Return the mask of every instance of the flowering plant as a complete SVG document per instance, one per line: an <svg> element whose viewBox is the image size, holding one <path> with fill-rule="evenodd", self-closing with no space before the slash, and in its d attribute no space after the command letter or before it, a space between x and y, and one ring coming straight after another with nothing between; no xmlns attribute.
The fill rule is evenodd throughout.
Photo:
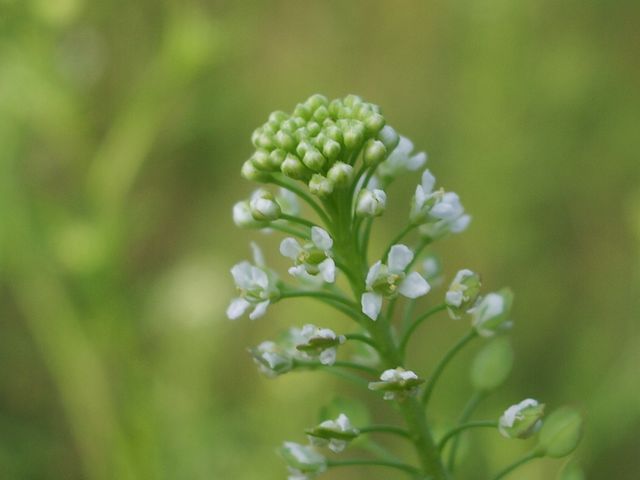
<svg viewBox="0 0 640 480"><path fill-rule="evenodd" d="M414 144L387 125L379 107L353 95L330 101L322 95L313 95L289 114L277 111L251 135L256 150L240 169L246 179L279 188L273 193L263 186L233 208L234 221L239 227L284 232L279 252L294 263L288 270L292 281L286 282L267 266L259 248L254 245L254 263L242 262L231 269L239 293L227 310L228 317L235 320L249 310L251 320L263 316L271 305L290 298L308 297L324 303L347 316L354 331L341 333L311 324L292 328L277 341L266 341L250 350L261 371L272 378L296 370L324 368L360 383L398 408L405 425L353 425L346 411L306 430L309 445L285 442L280 452L288 465L291 480L311 479L331 468L358 465L374 465L401 470L415 478L439 480L454 478L460 434L471 428L491 428L508 438L527 439L540 431L540 440L529 453L493 476L500 480L527 461L544 456L559 457L571 454L580 439L582 423L579 413L565 406L543 421L544 405L530 398L508 408L498 420L470 420L477 404L504 382L512 365L512 350L504 335L510 329L513 294L508 288L482 294L480 276L467 268L457 272L444 295L429 294L437 282L439 263L424 251L430 244L466 230L471 220L457 194L436 187L436 179L428 169L419 174L427 159L425 152L414 152ZM485 342L471 365L471 379L475 393L452 428L436 438L426 414L437 380L458 351L475 340ZM453 320L468 319L468 332L435 364L421 372L408 366L407 347L418 327L429 318L445 310ZM420 179L408 209L407 224L372 263L369 250L373 221L385 213L389 186L404 172ZM354 439L374 433L393 434L413 443L419 461L416 466L387 454L374 458L342 458L329 455L342 453ZM376 354L372 361L344 357L341 346L348 342L359 342ZM440 298L432 308L414 315L416 299L427 295ZM405 315L398 323L396 309L402 297L406 299ZM307 205L309 215L303 216L298 200ZM406 241L413 234L415 242Z"/></svg>

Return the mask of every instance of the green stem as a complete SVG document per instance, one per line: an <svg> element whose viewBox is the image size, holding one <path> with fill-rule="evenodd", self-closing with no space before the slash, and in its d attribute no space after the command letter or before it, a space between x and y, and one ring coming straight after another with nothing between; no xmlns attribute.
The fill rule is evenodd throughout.
<svg viewBox="0 0 640 480"><path fill-rule="evenodd" d="M294 359L294 367L300 367L313 369L322 368L345 368L357 370L361 371L376 377L379 375L379 371L373 368L367 366L352 362L344 361L336 361L331 365L325 365L319 362L315 361L311 361L296 359Z"/></svg>
<svg viewBox="0 0 640 480"><path fill-rule="evenodd" d="M444 303L434 307L418 317L407 329L403 335L400 344L400 350L403 357L408 343L412 335L416 328L433 315L437 313L446 309L446 305Z"/></svg>
<svg viewBox="0 0 640 480"><path fill-rule="evenodd" d="M285 225L275 223L271 223L268 228L271 228L303 239L308 240L310 239L310 235L308 233L299 231L295 229L289 227Z"/></svg>
<svg viewBox="0 0 640 480"><path fill-rule="evenodd" d="M449 440L453 438L460 433L468 429L477 428L497 428L498 423L496 421L489 420L485 421L476 421L464 423L455 427L445 434L443 438L439 441L438 445L438 449L442 451Z"/></svg>
<svg viewBox="0 0 640 480"><path fill-rule="evenodd" d="M306 219L287 214L282 213L280 217L281 220L284 220L311 228L318 226L316 224L307 220Z"/></svg>
<svg viewBox="0 0 640 480"><path fill-rule="evenodd" d="M425 390L422 397L422 401L423 405L427 405L436 383L445 368L448 364L462 348L477 336L477 333L473 328L453 346L444 356L437 365L427 382Z"/></svg>
<svg viewBox="0 0 640 480"><path fill-rule="evenodd" d="M386 249L382 257L383 263L386 263L389 254L392 247L397 244L410 232L417 227L415 224L409 224L392 240Z"/></svg>
<svg viewBox="0 0 640 480"><path fill-rule="evenodd" d="M363 334L353 333L349 333L351 334L346 334L344 335L347 340L359 341L360 342L365 343L377 350L379 350L378 346L373 339Z"/></svg>
<svg viewBox="0 0 640 480"><path fill-rule="evenodd" d="M290 191L298 196L314 210L326 225L330 225L331 223L330 219L324 211L315 201L312 197L301 189L294 185L288 182L272 176L271 182L281 187Z"/></svg>
<svg viewBox="0 0 640 480"><path fill-rule="evenodd" d="M286 290L280 293L280 299L305 297L316 298L322 300L329 300L346 306L357 311L357 305L345 297L340 295L324 291L302 290Z"/></svg>
<svg viewBox="0 0 640 480"><path fill-rule="evenodd" d="M410 439L411 437L410 433L402 428L390 425L373 425L365 427L359 428L360 433L390 433Z"/></svg>
<svg viewBox="0 0 640 480"><path fill-rule="evenodd" d="M499 472L492 480L498 480L503 478L521 466L525 464L534 459L542 457L544 455L538 450L533 450Z"/></svg>
<svg viewBox="0 0 640 480"><path fill-rule="evenodd" d="M458 425L461 425L468 421L471 416L481 401L485 397L486 393L477 391L470 398L464 408L458 420ZM449 455L447 463L447 467L450 472L453 472L455 465L455 461L460 439L460 436L456 436L454 440Z"/></svg>
<svg viewBox="0 0 640 480"><path fill-rule="evenodd" d="M380 466L392 468L406 472L415 475L419 475L421 472L415 467L402 463L384 460L353 459L355 460L339 460L341 461L331 460L326 464L331 468L337 467L360 466Z"/></svg>

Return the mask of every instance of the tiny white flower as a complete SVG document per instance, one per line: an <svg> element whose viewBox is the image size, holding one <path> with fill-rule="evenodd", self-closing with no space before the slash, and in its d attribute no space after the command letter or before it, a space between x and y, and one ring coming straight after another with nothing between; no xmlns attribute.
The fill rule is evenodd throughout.
<svg viewBox="0 0 640 480"><path fill-rule="evenodd" d="M329 366L335 363L337 352L337 347L346 341L345 337L341 335L337 335L333 330L326 328L319 328L314 325L308 324L299 329L291 329L291 335L294 340L296 350L302 353L304 357L311 358L318 358L321 364Z"/></svg>
<svg viewBox="0 0 640 480"><path fill-rule="evenodd" d="M272 378L290 371L293 367L293 359L286 349L272 341L265 341L250 351L256 364L257 364L261 372L267 376Z"/></svg>
<svg viewBox="0 0 640 480"><path fill-rule="evenodd" d="M281 207L280 206L273 195L265 189L258 189L253 193L249 202L250 211L254 219L258 221L273 221L279 219L282 213Z"/></svg>
<svg viewBox="0 0 640 480"><path fill-rule="evenodd" d="M479 334L484 337L490 337L501 331L511 327L511 323L508 319L513 299L513 294L510 289L506 288L494 293L490 293L480 300L478 304L469 312L472 313L472 325Z"/></svg>
<svg viewBox="0 0 640 480"><path fill-rule="evenodd" d="M383 298L392 298L399 294L409 298L414 299L427 294L431 288L427 281L417 272L406 274L405 270L413 260L414 255L412 251L404 245L399 244L391 247L386 265L379 261L371 267L366 278L366 291L361 298L361 304L363 313L373 320L377 319L381 310Z"/></svg>
<svg viewBox="0 0 640 480"><path fill-rule="evenodd" d="M286 257L294 260L295 265L289 269L289 273L293 276L306 280L322 279L325 283L334 283L336 275L336 266L332 256L331 250L333 245L333 240L326 231L319 227L314 226L311 230L311 242L302 245L296 240L290 237L285 239L281 242L280 249L281 254Z"/></svg>
<svg viewBox="0 0 640 480"><path fill-rule="evenodd" d="M233 220L236 226L243 228L259 228L265 226L268 222L257 221L252 215L250 206L248 201L242 201L235 204L233 208Z"/></svg>
<svg viewBox="0 0 640 480"><path fill-rule="evenodd" d="M315 427L306 431L309 440L312 445L321 447L326 446L334 452L338 453L344 450L350 441L357 437L360 433L358 429L354 428L351 424L349 419L343 412L334 420L325 420Z"/></svg>
<svg viewBox="0 0 640 480"><path fill-rule="evenodd" d="M369 389L371 390L384 392L384 400L392 400L396 398L401 399L408 395L412 395L416 393L418 387L423 381L415 372L401 368L403 367L396 367L398 368L385 370L380 376L380 382L369 382Z"/></svg>
<svg viewBox="0 0 640 480"><path fill-rule="evenodd" d="M420 152L413 155L414 145L407 137L400 136L400 141L396 147L387 158L387 159L380 163L377 172L380 177L387 183L388 183L404 172L415 171L423 167L427 160L427 156L425 152Z"/></svg>
<svg viewBox="0 0 640 480"><path fill-rule="evenodd" d="M498 426L499 431L505 438L527 438L539 430L542 425L542 419L545 405L540 403L534 399L525 399L520 403L510 406L499 419Z"/></svg>
<svg viewBox="0 0 640 480"><path fill-rule="evenodd" d="M480 292L481 283L479 275L467 269L459 270L445 295L445 302L448 308L448 312L452 319L460 319L463 313L467 312L473 306L477 299Z"/></svg>
<svg viewBox="0 0 640 480"><path fill-rule="evenodd" d="M254 251L254 259L256 266L246 261L237 264L230 270L240 295L231 301L226 313L229 319L236 319L243 315L249 308L253 307L253 310L249 316L253 320L263 316L272 300L278 297L279 293L277 286L277 278L275 274L264 266L264 260L261 252L257 245L251 244Z"/></svg>
<svg viewBox="0 0 640 480"><path fill-rule="evenodd" d="M387 195L382 189L375 189L371 190L367 188L360 190L356 203L356 214L361 217L376 217L382 215L386 207Z"/></svg>
<svg viewBox="0 0 640 480"><path fill-rule="evenodd" d="M327 467L327 462L325 457L318 452L313 447L305 446L292 442L284 442L283 446L280 451L282 456L286 462L290 473L289 480L307 480L315 478L319 474L325 471Z"/></svg>

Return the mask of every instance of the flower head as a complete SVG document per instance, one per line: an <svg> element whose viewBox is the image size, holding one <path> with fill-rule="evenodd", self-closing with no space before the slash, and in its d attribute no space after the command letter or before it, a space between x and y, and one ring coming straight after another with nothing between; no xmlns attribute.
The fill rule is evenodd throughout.
<svg viewBox="0 0 640 480"><path fill-rule="evenodd" d="M526 399L508 408L499 419L498 426L499 431L505 438L518 438L523 439L528 438L541 428L545 405L533 399Z"/></svg>
<svg viewBox="0 0 640 480"><path fill-rule="evenodd" d="M350 422L348 417L342 412L335 420L325 420L315 427L311 429L306 430L307 435L311 444L315 446L328 446L329 449L337 453L343 451L351 440L355 439L360 433L358 429L353 427Z"/></svg>
<svg viewBox="0 0 640 480"><path fill-rule="evenodd" d="M377 319L381 310L383 298L393 298L399 294L409 298L415 299L428 293L430 289L428 282L417 272L406 274L406 270L413 260L414 254L407 246L399 244L391 247L386 265L379 261L370 268L366 280L366 288L367 292L362 295L361 301L363 313L373 320Z"/></svg>
<svg viewBox="0 0 640 480"><path fill-rule="evenodd" d="M264 315L270 303L279 297L279 291L277 285L277 277L275 273L265 267L261 252L258 247L254 243L254 259L256 266L246 261L237 264L230 270L240 295L232 301L227 310L227 316L231 319L235 319L241 317L252 306L253 310L249 316L253 320L258 318Z"/></svg>
<svg viewBox="0 0 640 480"><path fill-rule="evenodd" d="M295 265L289 269L289 273L294 276L307 280L311 280L320 279L327 283L331 283L335 282L336 270L335 262L332 257L331 249L333 245L333 240L327 232L319 227L312 227L311 232L311 242L302 245L296 240L290 237L285 239L281 242L280 249L281 254L293 260Z"/></svg>
<svg viewBox="0 0 640 480"><path fill-rule="evenodd" d="M420 379L415 372L401 368L403 367L396 367L398 368L385 370L380 377L380 381L369 383L369 389L375 391L383 391L385 400L401 399L409 395L415 394L418 386L425 381Z"/></svg>
<svg viewBox="0 0 640 480"><path fill-rule="evenodd" d="M295 340L295 349L306 357L314 358L318 358L321 364L326 365L333 365L336 359L337 347L346 341L345 336L337 335L333 330L326 328L321 328L308 324L299 329L293 329L292 336Z"/></svg>

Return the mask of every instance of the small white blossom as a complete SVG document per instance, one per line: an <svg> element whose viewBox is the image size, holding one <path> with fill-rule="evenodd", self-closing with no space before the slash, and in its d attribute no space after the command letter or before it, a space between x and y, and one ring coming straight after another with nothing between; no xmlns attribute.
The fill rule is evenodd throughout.
<svg viewBox="0 0 640 480"><path fill-rule="evenodd" d="M326 446L332 451L337 453L343 451L351 440L357 437L360 433L358 429L353 427L345 414L341 413L336 420L327 420L322 422L317 426L306 431L308 437L311 444L318 447Z"/></svg>
<svg viewBox="0 0 640 480"><path fill-rule="evenodd" d="M333 241L329 234L321 228L317 227L312 227L311 232L311 242L302 245L295 239L290 237L286 238L281 242L280 251L282 255L295 261L295 266L289 269L289 273L294 276L306 280L322 279L326 283L335 283L336 269L335 262L332 257L331 249L333 245Z"/></svg>
<svg viewBox="0 0 640 480"><path fill-rule="evenodd" d="M489 337L494 335L500 331L511 327L511 322L507 319L510 312L513 296L512 291L506 288L494 293L490 293L483 298L471 311L472 315L472 325L481 336L485 337Z"/></svg>
<svg viewBox="0 0 640 480"><path fill-rule="evenodd" d="M285 442L281 450L281 455L287 463L289 474L288 480L309 480L313 479L319 474L325 471L327 467L327 462L325 457L318 452L313 447L305 446L292 442Z"/></svg>
<svg viewBox="0 0 640 480"><path fill-rule="evenodd" d="M255 220L260 221L273 221L279 219L282 213L281 207L280 206L273 195L269 192L263 189L258 189L253 193L249 203L251 213Z"/></svg>
<svg viewBox="0 0 640 480"><path fill-rule="evenodd" d="M401 174L410 171L415 171L423 167L427 160L427 156L425 152L420 152L413 155L414 145L407 137L400 136L400 141L396 147L387 158L378 167L377 173L387 184Z"/></svg>
<svg viewBox="0 0 640 480"><path fill-rule="evenodd" d="M376 217L382 215L386 207L387 196L383 190L379 189L370 190L365 188L360 191L356 203L356 214L361 217Z"/></svg>
<svg viewBox="0 0 640 480"><path fill-rule="evenodd" d="M396 368L386 370L381 374L379 382L369 382L369 389L376 391L383 391L385 400L401 399L408 395L415 394L419 385L423 382L415 372L403 369L401 366Z"/></svg>
<svg viewBox="0 0 640 480"><path fill-rule="evenodd" d="M249 201L241 201L235 204L233 208L233 220L236 225L241 228L259 228L265 226L267 222L258 221L253 217L249 203Z"/></svg>
<svg viewBox="0 0 640 480"><path fill-rule="evenodd" d="M544 411L544 405L533 399L526 399L508 408L499 419L498 426L499 431L505 438L527 438L540 429L542 425L542 418Z"/></svg>
<svg viewBox="0 0 640 480"><path fill-rule="evenodd" d="M290 371L293 367L293 357L281 346L272 341L265 341L250 351L256 364L257 364L261 372L267 376L272 378Z"/></svg>
<svg viewBox="0 0 640 480"><path fill-rule="evenodd" d="M459 270L445 295L445 302L448 308L449 315L454 319L460 319L463 313L469 310L473 306L479 295L481 283L479 275L467 269Z"/></svg>
<svg viewBox="0 0 640 480"><path fill-rule="evenodd" d="M277 287L277 277L273 272L265 267L261 252L257 245L253 244L255 266L246 261L237 264L230 270L240 294L238 298L233 299L226 311L228 318L233 319L239 318L252 306L253 310L249 316L253 320L258 318L264 315L271 301L279 296L279 291Z"/></svg>
<svg viewBox="0 0 640 480"><path fill-rule="evenodd" d="M299 329L292 329L291 333L295 343L295 348L305 356L311 358L318 358L321 364L329 366L335 363L338 346L346 341L345 337L341 335L336 335L333 330L326 328L321 328L308 324Z"/></svg>
<svg viewBox="0 0 640 480"><path fill-rule="evenodd" d="M414 299L427 294L431 288L427 281L417 272L406 274L405 270L413 260L414 255L412 251L404 245L399 244L391 247L388 257L388 264L384 264L380 261L376 262L369 270L366 280L366 288L367 292L362 295L361 304L363 313L373 320L377 319L381 310L383 298L391 298L399 294Z"/></svg>

